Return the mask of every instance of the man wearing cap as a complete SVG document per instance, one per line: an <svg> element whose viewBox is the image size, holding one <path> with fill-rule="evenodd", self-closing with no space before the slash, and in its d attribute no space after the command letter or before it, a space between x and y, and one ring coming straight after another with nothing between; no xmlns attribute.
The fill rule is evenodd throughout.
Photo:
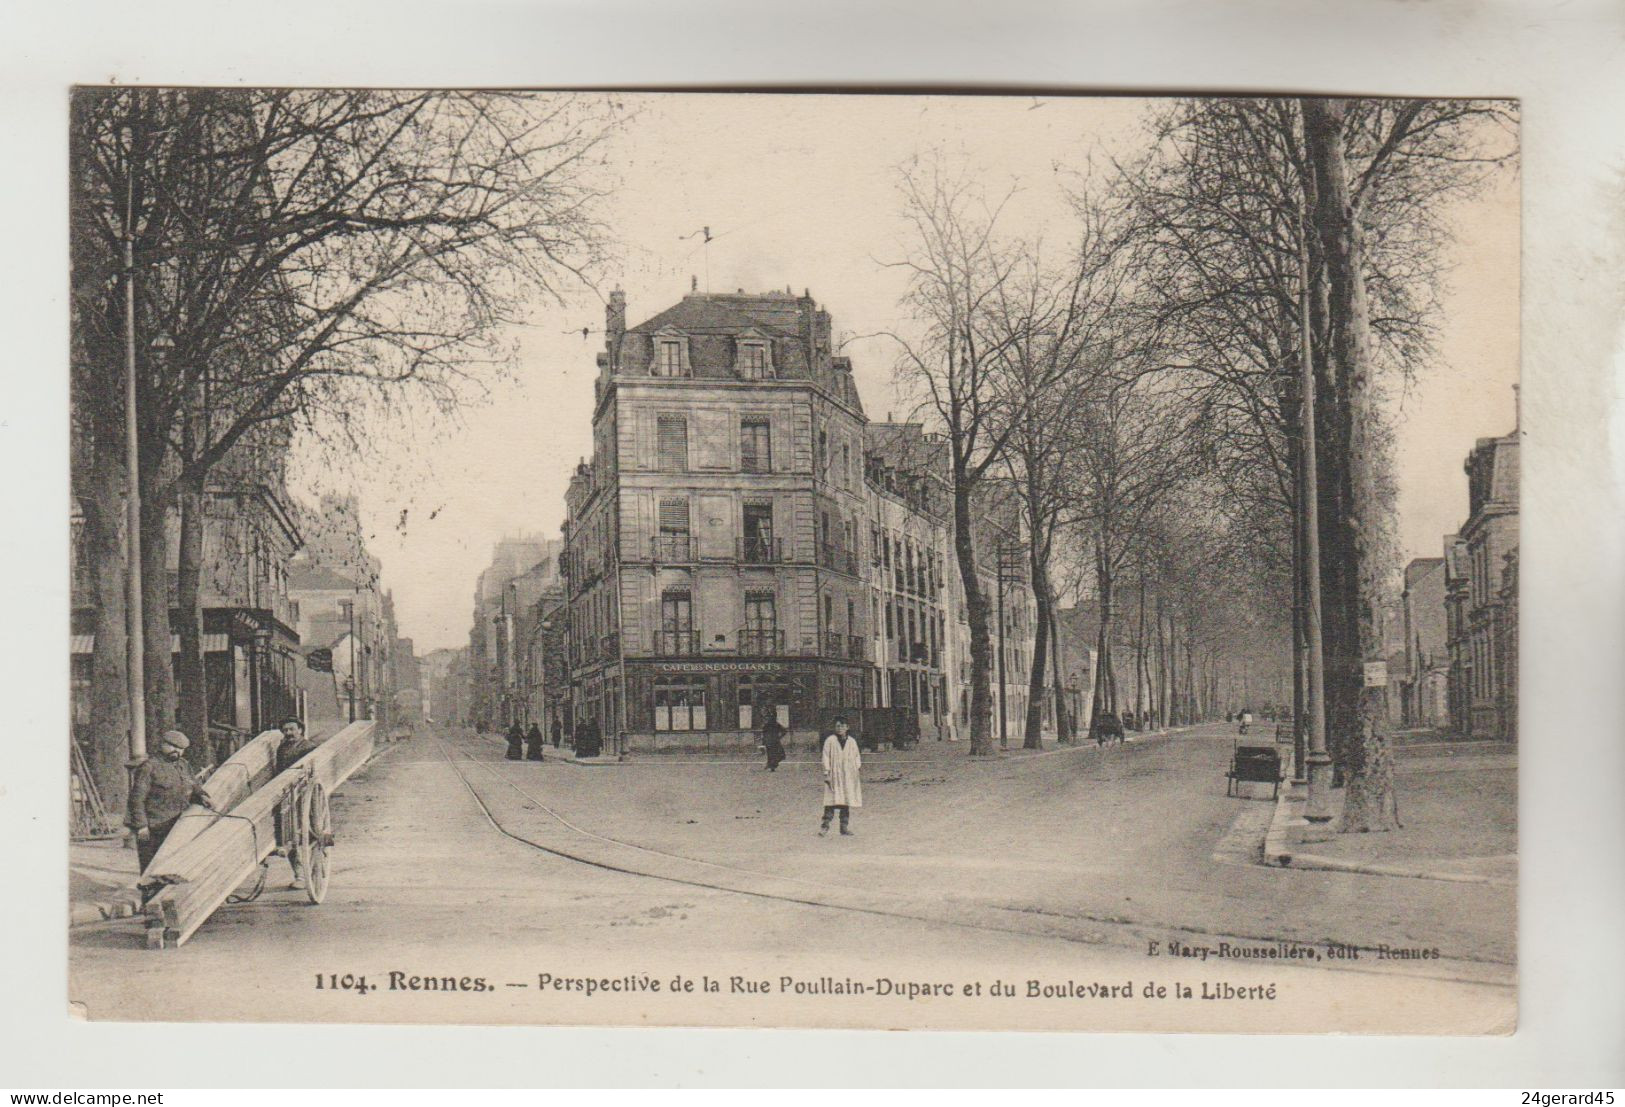
<svg viewBox="0 0 1625 1107"><path fill-rule="evenodd" d="M190 743L185 734L172 729L161 736L159 756L149 758L136 767L129 796L129 826L135 832L140 871L145 872L180 816L191 803L196 802L212 808L212 804L184 758L184 753Z"/></svg>
<svg viewBox="0 0 1625 1107"><path fill-rule="evenodd" d="M290 716L282 721L279 727L283 737L278 749L275 768L277 775L285 771L318 747L321 743L306 737L303 722L295 716ZM305 868L297 848L288 840L291 836L280 818L276 826L278 843L288 847L288 857L293 874L289 888L296 890L305 888Z"/></svg>

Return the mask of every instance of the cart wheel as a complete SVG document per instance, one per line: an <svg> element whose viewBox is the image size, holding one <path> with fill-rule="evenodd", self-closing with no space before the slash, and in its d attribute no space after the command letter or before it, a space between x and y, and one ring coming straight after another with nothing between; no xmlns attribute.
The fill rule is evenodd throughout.
<svg viewBox="0 0 1625 1107"><path fill-rule="evenodd" d="M303 861L306 872L305 888L307 897L312 904L320 904L325 897L328 879L328 863L327 850L332 843L330 806L325 792L319 784L312 783L308 799L308 833Z"/></svg>

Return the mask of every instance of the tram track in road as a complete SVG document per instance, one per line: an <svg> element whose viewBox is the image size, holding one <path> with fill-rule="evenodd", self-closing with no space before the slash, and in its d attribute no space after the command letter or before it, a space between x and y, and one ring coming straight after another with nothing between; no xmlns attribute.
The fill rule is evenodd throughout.
<svg viewBox="0 0 1625 1107"><path fill-rule="evenodd" d="M1248 943L1274 941L1270 936L1217 934L1184 926L1030 908L1001 906L944 896L911 900L905 896L747 869L661 850L586 829L574 823L522 786L498 773L489 763L471 755L455 756L443 739L434 737L435 746L491 826L500 835L545 854L597 870L642 878L677 886L846 913L1032 939L1056 940L1076 945L1144 948L1147 937L1185 936L1198 942L1217 939ZM1442 973L1407 963L1391 963L1386 966L1332 962L1315 967L1340 972L1388 975L1504 987L1507 967L1494 962L1452 961ZM502 817L464 768L477 765L482 775L516 794L533 810L590 845L579 849L529 833ZM629 854L644 861L592 855L596 850ZM689 873L657 870L674 866L695 870Z"/></svg>

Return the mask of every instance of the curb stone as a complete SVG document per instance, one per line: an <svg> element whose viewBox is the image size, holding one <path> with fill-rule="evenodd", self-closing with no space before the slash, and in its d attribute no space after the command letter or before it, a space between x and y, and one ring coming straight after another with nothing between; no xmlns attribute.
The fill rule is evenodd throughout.
<svg viewBox="0 0 1625 1107"><path fill-rule="evenodd" d="M1497 886L1516 887L1517 880L1483 874L1443 872L1414 865L1356 861L1297 851L1303 842L1303 831L1309 821L1302 815L1307 802L1306 785L1288 781L1279 797L1263 846L1263 863L1270 867L1288 867L1304 870L1330 871Z"/></svg>

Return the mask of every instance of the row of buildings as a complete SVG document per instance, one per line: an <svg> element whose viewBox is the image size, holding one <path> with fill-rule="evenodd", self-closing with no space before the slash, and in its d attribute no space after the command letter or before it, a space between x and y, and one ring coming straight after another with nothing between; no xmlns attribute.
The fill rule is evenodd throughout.
<svg viewBox="0 0 1625 1107"><path fill-rule="evenodd" d="M354 498L327 497L315 511L299 507L286 492L283 448L262 452L249 463L223 464L204 492L200 584L203 612L203 647L208 731L199 754L223 757L243 741L289 715L299 715L317 732L360 717L409 724L417 715L418 680L410 640L398 637L391 595L380 586L377 560L365 552ZM71 518L71 718L75 736L87 749L97 606L96 574L106 571L81 541L84 519L76 507ZM168 557L171 626L178 625L178 545L172 542ZM179 636L172 633L171 647L179 661Z"/></svg>
<svg viewBox="0 0 1625 1107"><path fill-rule="evenodd" d="M627 327L624 294L611 294L594 392L593 452L571 475L561 540L518 539L502 543L479 583L467 657L470 693L466 722L491 728L533 721L566 729L588 722L635 748L744 743L771 716L797 735L825 726L832 714L868 711L870 723L927 738L956 738L968 734L969 626L952 544L953 524L945 443L916 424L868 420L847 358L833 353L830 316L809 297L785 293L692 294L638 326ZM1014 562L1015 521L990 501L975 509L973 531L1001 650L1006 729L1022 733L1036 608L1024 580L998 566ZM1077 673L1076 684L1087 689L1093 673Z"/></svg>
<svg viewBox="0 0 1625 1107"><path fill-rule="evenodd" d="M1401 716L1406 725L1446 729L1463 736L1516 740L1518 731L1518 643L1519 441L1517 428L1504 437L1479 439L1465 461L1469 489L1468 518L1457 533L1445 537L1442 557L1414 559L1406 568L1401 602L1405 637L1400 692Z"/></svg>

